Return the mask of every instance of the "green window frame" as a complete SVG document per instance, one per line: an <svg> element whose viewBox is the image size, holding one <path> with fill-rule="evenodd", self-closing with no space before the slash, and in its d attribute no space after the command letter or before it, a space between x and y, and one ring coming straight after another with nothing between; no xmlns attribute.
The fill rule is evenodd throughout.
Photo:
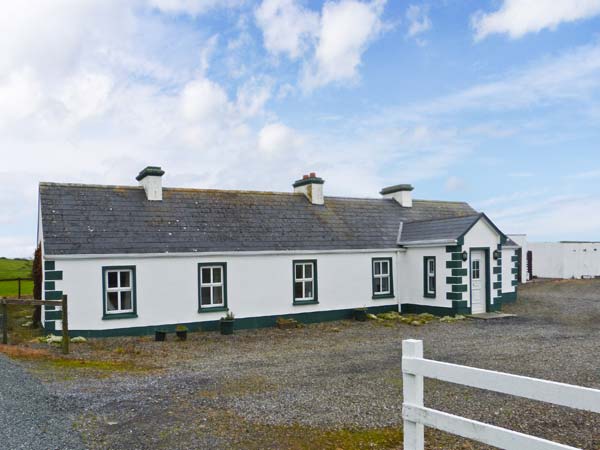
<svg viewBox="0 0 600 450"><path fill-rule="evenodd" d="M103 320L137 318L137 298L136 275L136 266L106 266L102 267L103 307Z"/></svg>
<svg viewBox="0 0 600 450"><path fill-rule="evenodd" d="M310 260L294 260L292 265L293 271L293 282L292 286L293 300L294 305L318 304L318 281L317 260L312 259Z"/></svg>
<svg viewBox="0 0 600 450"><path fill-rule="evenodd" d="M371 266L372 270L372 299L379 299L394 298L393 270L392 257L388 257L386 258L372 258L372 262Z"/></svg>
<svg viewBox="0 0 600 450"><path fill-rule="evenodd" d="M202 313L207 312L228 311L227 300L227 263L223 262L212 262L210 263L198 263L198 312Z"/></svg>
<svg viewBox="0 0 600 450"><path fill-rule="evenodd" d="M423 272L424 286L424 298L436 298L437 269L436 264L436 256L424 256L424 262L423 266L424 270Z"/></svg>

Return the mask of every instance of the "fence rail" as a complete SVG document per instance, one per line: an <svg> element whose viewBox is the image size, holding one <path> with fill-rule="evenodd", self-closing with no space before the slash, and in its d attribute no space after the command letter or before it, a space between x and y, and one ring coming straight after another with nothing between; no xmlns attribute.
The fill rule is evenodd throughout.
<svg viewBox="0 0 600 450"><path fill-rule="evenodd" d="M34 279L32 278L27 278L20 277L16 278L12 278L0 279L0 283L5 282L18 282L18 299L22 298L21 292L22 294L21 283L23 281L34 281Z"/></svg>
<svg viewBox="0 0 600 450"><path fill-rule="evenodd" d="M404 340L402 363L404 390L403 416L404 422L404 450L424 450L424 426L430 427L503 449L554 450L577 450L572 447L498 427L427 408L423 404L423 381L424 377L554 404L592 412L600 413L600 390L480 369L424 359L422 341L412 340Z"/></svg>
<svg viewBox="0 0 600 450"><path fill-rule="evenodd" d="M69 353L69 342L68 319L68 299L67 295L63 295L61 300L35 300L23 299L1 298L0 301L0 308L2 315L2 344L8 344L8 305L34 306L57 306L61 308L62 330L62 351L65 355Z"/></svg>

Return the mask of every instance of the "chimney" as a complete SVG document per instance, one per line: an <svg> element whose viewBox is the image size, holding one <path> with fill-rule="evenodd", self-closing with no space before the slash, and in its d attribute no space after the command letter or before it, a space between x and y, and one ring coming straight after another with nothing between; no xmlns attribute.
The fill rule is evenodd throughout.
<svg viewBox="0 0 600 450"><path fill-rule="evenodd" d="M140 185L143 186L146 194L147 200L152 201L162 201L162 176L165 172L160 167L154 166L148 166L142 170L136 178Z"/></svg>
<svg viewBox="0 0 600 450"><path fill-rule="evenodd" d="M303 193L313 205L324 205L323 187L324 181L322 178L316 176L316 173L312 172L311 173L302 177L302 179L296 181L293 185L295 193Z"/></svg>
<svg viewBox="0 0 600 450"><path fill-rule="evenodd" d="M403 207L409 208L412 207L412 192L414 189L412 185L408 184L398 184L400 185L391 186L381 189L380 194L385 198L391 198L395 200Z"/></svg>

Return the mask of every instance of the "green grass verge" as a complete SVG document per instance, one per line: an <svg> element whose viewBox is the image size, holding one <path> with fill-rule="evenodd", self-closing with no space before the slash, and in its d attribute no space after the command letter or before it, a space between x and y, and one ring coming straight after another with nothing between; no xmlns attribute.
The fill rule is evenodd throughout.
<svg viewBox="0 0 600 450"><path fill-rule="evenodd" d="M18 293L18 282L14 281L7 282L1 280L5 279L22 278L32 278L32 260L16 259L12 259L0 258L0 293L0 297L15 297ZM25 296L31 296L33 293L33 281L21 281L21 294Z"/></svg>

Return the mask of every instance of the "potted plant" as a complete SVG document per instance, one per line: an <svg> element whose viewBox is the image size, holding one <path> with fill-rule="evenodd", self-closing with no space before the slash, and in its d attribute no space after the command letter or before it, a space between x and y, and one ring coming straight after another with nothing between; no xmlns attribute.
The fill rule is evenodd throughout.
<svg viewBox="0 0 600 450"><path fill-rule="evenodd" d="M358 308L354 309L354 317L356 321L360 321L363 322L367 321L367 308L365 307L361 307L363 308Z"/></svg>
<svg viewBox="0 0 600 450"><path fill-rule="evenodd" d="M225 335L229 335L233 334L234 328L234 315L232 312L228 312L224 318L223 316L220 320L220 330L221 334Z"/></svg>
<svg viewBox="0 0 600 450"><path fill-rule="evenodd" d="M177 338L181 341L186 341L187 339L188 328L186 326L182 325L177 325L175 330Z"/></svg>
<svg viewBox="0 0 600 450"><path fill-rule="evenodd" d="M155 333L155 341L157 341L161 342L166 340L166 336L167 332L166 330L156 330Z"/></svg>

